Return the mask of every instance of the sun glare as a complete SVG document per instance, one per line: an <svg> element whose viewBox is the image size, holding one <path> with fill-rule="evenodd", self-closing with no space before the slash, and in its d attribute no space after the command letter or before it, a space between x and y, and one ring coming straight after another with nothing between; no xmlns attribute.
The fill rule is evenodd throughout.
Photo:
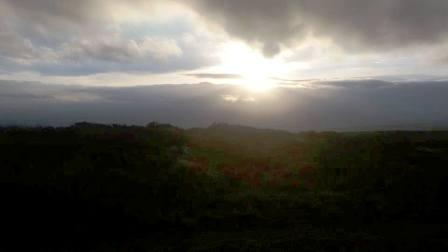
<svg viewBox="0 0 448 252"><path fill-rule="evenodd" d="M283 75L286 70L287 70L285 66L279 59L273 58L266 58L256 50L243 43L232 42L225 45L221 51L219 56L222 62L220 68L221 71L239 75L241 79L239 84L253 91L267 91L271 89L275 86L275 82L273 78Z"/></svg>

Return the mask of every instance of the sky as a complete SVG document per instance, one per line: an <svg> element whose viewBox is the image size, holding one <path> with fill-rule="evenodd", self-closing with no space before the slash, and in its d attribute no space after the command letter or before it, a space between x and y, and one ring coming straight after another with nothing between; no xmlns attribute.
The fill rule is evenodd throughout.
<svg viewBox="0 0 448 252"><path fill-rule="evenodd" d="M3 119L8 114L9 121L43 122L54 123L50 118L44 119L13 110L35 101L30 97L40 97L38 90L49 89L71 94L62 99L52 96L57 101L86 105L99 97L104 100L104 93L142 88L149 92L148 99L164 84L185 92L198 92L193 86L204 89L203 94L215 89L207 84L225 85L224 89L239 90L239 95L232 91L217 94L217 104L255 104L270 111L269 105L279 109L287 107L284 103L302 105L291 113L309 113L312 118L323 117L322 104L329 104L343 93L352 104L342 101L348 107L358 107L367 102L355 98L361 90L383 90L376 99L371 96L372 106L381 101L398 107L394 99L404 99L400 104L408 108L393 107L397 120L386 120L388 110L374 112L385 115L372 121L370 125L391 124L413 124L444 121L445 115L441 108L414 100L396 94L394 90L408 90L416 84L421 92L436 95L433 90L443 87L448 75L448 2L444 0L381 0L371 1L347 0L82 0L0 0L0 78ZM246 122L254 125L293 129L304 128L283 118L284 124L266 123L279 116L267 116L262 124L260 119ZM190 126L202 125L216 119L198 115L197 123L176 121L177 116L167 120ZM342 119L333 118L327 128L342 128ZM276 104L262 102L266 96L278 95ZM235 111L227 120L245 123ZM431 118L418 117L421 109L429 109ZM410 118L404 119L397 115L404 109L410 110ZM320 123L307 123L308 127L325 128L324 120ZM179 98L173 90L168 98L174 105ZM72 89L83 89L82 96L73 96ZM326 97L320 104L313 99L317 96ZM130 115L129 123L139 121ZM195 104L197 113L204 110ZM246 106L239 105L241 114ZM194 85L187 89L182 84ZM80 115L72 119L85 119ZM44 110L51 111L49 104ZM28 100L23 95L31 95ZM384 101L386 96L392 101ZM279 98L294 100L289 102Z"/></svg>

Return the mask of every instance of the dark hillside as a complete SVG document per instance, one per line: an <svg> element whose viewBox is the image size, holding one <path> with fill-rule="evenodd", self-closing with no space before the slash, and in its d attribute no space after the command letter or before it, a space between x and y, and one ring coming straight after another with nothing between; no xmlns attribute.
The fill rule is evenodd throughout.
<svg viewBox="0 0 448 252"><path fill-rule="evenodd" d="M3 250L86 251L119 251L188 250L217 251L237 250L260 251L284 250L327 251L445 251L448 247L448 169L448 132L372 132L354 133L310 132L297 134L222 124L215 124L206 129L183 130L169 125L152 123L144 127L80 123L67 128L0 128L0 195L2 203L0 218L3 237L0 246Z"/></svg>

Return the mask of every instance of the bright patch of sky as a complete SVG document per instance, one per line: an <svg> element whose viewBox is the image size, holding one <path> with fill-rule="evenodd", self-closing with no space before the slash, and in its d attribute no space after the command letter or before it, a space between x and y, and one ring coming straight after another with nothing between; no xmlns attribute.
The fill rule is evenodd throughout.
<svg viewBox="0 0 448 252"><path fill-rule="evenodd" d="M397 10L410 13L417 17L427 18L425 24L414 24L412 20L391 15L387 5L380 3L351 12L349 6L357 4L351 0L343 0L343 4L331 4L322 0L317 0L307 5L309 13L303 13L300 3L290 0L281 0L278 4L265 0L230 0L225 2L194 0L177 1L143 0L128 1L118 0L93 0L65 1L55 5L53 0L0 0L0 79L16 80L20 81L37 79L46 83L126 86L160 84L188 84L204 82L242 85L253 91L264 91L279 85L299 86L305 80L313 79L326 80L373 78L388 79L409 76L416 80L433 79L446 79L448 70L447 33L439 24L448 24L444 10L448 10L448 4L433 0L420 4L418 9L393 0ZM378 23L376 19L388 20L389 26Z"/></svg>

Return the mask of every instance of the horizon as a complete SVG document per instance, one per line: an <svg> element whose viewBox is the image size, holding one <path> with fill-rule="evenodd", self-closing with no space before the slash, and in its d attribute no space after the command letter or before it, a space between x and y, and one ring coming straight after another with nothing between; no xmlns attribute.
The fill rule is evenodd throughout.
<svg viewBox="0 0 448 252"><path fill-rule="evenodd" d="M2 98L0 102L1 125L22 125L65 126L82 121L110 124L143 125L152 121L171 124L183 128L206 127L215 122L259 128L287 130L291 132L306 131L358 131L381 130L420 130L445 129L448 125L448 112L442 109L448 106L448 82L440 81L416 82L389 82L373 80L358 81L316 82L313 88L300 88L278 87L268 92L255 93L237 85L198 84L137 86L127 87L79 86L51 85L34 82L0 81L0 93Z"/></svg>

